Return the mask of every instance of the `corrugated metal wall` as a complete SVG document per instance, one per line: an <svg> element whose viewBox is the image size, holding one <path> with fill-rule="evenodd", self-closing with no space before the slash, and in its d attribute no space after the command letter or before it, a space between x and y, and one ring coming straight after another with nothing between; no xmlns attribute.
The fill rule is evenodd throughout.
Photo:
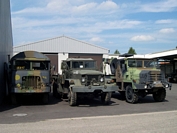
<svg viewBox="0 0 177 133"><path fill-rule="evenodd" d="M55 53L89 53L105 54L109 53L109 50L98 46L94 45L81 41L68 37L64 36L60 36L62 37L58 37L46 40L41 41L28 44L19 46L15 46L14 48L14 52L17 53L23 51L29 50L33 50L38 51L44 53L50 53L48 52Z"/></svg>
<svg viewBox="0 0 177 133"><path fill-rule="evenodd" d="M10 6L10 0L0 0L0 103L2 103L2 101L6 93L5 94L5 89L4 72L4 62L7 62L8 60L8 55L12 56L13 49L12 42L12 32L11 23Z"/></svg>

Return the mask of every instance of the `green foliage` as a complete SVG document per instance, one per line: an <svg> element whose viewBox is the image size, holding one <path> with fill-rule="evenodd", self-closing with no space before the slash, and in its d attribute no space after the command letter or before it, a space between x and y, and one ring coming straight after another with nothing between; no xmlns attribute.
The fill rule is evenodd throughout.
<svg viewBox="0 0 177 133"><path fill-rule="evenodd" d="M134 50L131 46L128 52L128 54L136 54L135 49Z"/></svg>
<svg viewBox="0 0 177 133"><path fill-rule="evenodd" d="M121 53L117 50L113 53L115 54L119 54Z"/></svg>

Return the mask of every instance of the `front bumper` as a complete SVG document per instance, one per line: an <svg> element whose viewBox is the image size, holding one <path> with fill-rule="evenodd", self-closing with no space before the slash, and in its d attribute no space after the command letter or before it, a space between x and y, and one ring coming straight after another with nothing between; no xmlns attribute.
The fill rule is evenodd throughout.
<svg viewBox="0 0 177 133"><path fill-rule="evenodd" d="M15 87L11 89L11 93L50 93L51 89L51 87L43 87L39 89L39 88L34 89L32 88L24 89L20 89L16 87Z"/></svg>
<svg viewBox="0 0 177 133"><path fill-rule="evenodd" d="M114 85L106 84L102 86L73 86L75 85L71 86L73 92L87 93L91 93L96 91L109 92L114 92L118 90L118 86Z"/></svg>
<svg viewBox="0 0 177 133"><path fill-rule="evenodd" d="M171 91L171 84L169 83L163 82L165 83L157 82L153 82L155 83L145 84L134 84L136 90L137 89L142 89L140 90L147 89L145 90L156 88L161 88L170 89Z"/></svg>

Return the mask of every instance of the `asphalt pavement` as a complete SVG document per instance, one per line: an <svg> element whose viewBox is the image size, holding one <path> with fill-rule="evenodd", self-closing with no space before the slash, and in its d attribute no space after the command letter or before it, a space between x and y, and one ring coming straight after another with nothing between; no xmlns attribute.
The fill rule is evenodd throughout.
<svg viewBox="0 0 177 133"><path fill-rule="evenodd" d="M38 97L34 97L26 96L20 99L21 100L19 104L17 105L12 105L8 103L6 103L0 106L0 124L6 124L11 125L25 123L31 124L36 123L43 121L50 121L50 120L54 121L60 119L69 119L86 117L94 117L117 116L137 114L145 113L158 112L174 111L177 110L177 84L173 84L172 90L167 90L167 94L166 99L164 102L154 102L154 101L151 95L146 96L145 98L141 98L139 99L139 103L135 104L130 104L125 101L121 96L119 93L115 93L112 98L111 103L110 105L103 105L99 99L90 100L86 100L80 101L79 105L74 107L69 106L67 101L58 99L53 97L51 94L50 98L50 103L47 105L43 105ZM139 117L137 119L133 119L135 123Z"/></svg>

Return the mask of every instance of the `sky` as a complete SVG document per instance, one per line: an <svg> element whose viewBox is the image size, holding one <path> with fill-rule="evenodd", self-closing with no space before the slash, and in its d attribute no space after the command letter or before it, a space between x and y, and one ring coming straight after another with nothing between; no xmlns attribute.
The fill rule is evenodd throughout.
<svg viewBox="0 0 177 133"><path fill-rule="evenodd" d="M92 44L108 49L113 53L117 50L122 54L127 53L131 46L137 54L146 54L174 49L176 48L177 44L177 0L11 0L11 17L12 21L13 43L14 46L21 45L62 36L66 36Z"/></svg>

